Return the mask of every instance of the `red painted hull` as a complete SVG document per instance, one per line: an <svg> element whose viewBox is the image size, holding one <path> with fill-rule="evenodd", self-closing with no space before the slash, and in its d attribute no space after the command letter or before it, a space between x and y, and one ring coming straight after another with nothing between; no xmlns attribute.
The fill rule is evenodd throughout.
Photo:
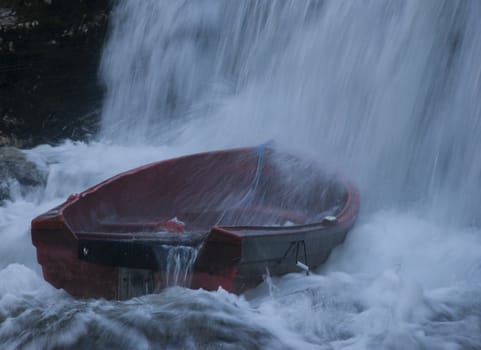
<svg viewBox="0 0 481 350"><path fill-rule="evenodd" d="M340 244L353 224L359 211L359 193L353 186L325 174L315 166L290 155L264 147L227 150L193 155L151 164L120 174L68 199L65 203L32 220L32 238L45 279L57 288L62 288L74 296L92 298L121 299L157 291L171 284L174 272L165 263L171 246L196 246L198 250L193 266L184 277L184 283L191 287L212 290L221 287L230 292L240 293L258 284L267 270L272 276L300 270L296 266L297 260L314 268L324 262L333 248Z"/></svg>

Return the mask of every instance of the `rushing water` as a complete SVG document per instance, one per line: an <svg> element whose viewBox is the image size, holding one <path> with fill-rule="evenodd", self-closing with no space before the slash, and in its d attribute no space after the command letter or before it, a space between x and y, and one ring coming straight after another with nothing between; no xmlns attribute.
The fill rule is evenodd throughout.
<svg viewBox="0 0 481 350"><path fill-rule="evenodd" d="M162 249L167 250L165 261L158 262L162 271L165 271L164 277L165 279L164 284L169 287L176 286L190 286L190 274L192 273L194 264L198 253L198 247L184 246L181 245L175 246L162 245Z"/></svg>
<svg viewBox="0 0 481 350"><path fill-rule="evenodd" d="M117 3L100 70L107 89L99 140L88 144L67 142L56 147L40 146L25 153L48 173L47 187L23 194L12 185L13 200L0 207L0 348L81 348L358 349L481 349L481 160L481 64L481 3L475 0L391 0L344 1L340 0L191 1L123 0ZM347 174L361 189L363 210L356 226L324 266L312 275L296 274L269 279L257 289L239 297L222 291L210 292L174 287L161 293L125 301L76 300L44 283L29 237L30 218L60 203L69 195L118 172L147 162L196 151L262 143L272 138L281 147L293 149Z"/></svg>

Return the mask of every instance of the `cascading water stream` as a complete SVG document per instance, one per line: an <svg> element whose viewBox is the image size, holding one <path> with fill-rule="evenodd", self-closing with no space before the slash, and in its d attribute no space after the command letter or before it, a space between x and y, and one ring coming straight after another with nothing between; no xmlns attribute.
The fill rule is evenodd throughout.
<svg viewBox="0 0 481 350"><path fill-rule="evenodd" d="M383 0L354 1L334 0L146 1L121 0L116 3L100 69L107 91L98 141L87 144L67 142L55 147L43 145L25 153L49 173L46 188L26 193L18 191L0 209L0 341L5 348L135 348L374 349L481 349L481 229L480 225L481 131L481 42L480 3L476 1L436 0ZM343 173L361 188L363 213L344 243L315 275L294 274L273 279L240 298L221 291L207 293L177 287L152 295L121 302L75 300L42 281L28 232L31 218L63 201L68 196L132 166L187 153L244 145L260 144L272 139L280 147L292 149ZM195 259L195 254L181 251L168 267L176 277L165 282L170 285L184 284L180 261ZM291 179L298 187L303 183L298 179Z"/></svg>
<svg viewBox="0 0 481 350"><path fill-rule="evenodd" d="M189 275L192 271L193 265L197 256L198 250L197 248L186 246L182 246L178 247L170 247L167 259L167 263L166 286L189 286L190 282L189 279Z"/></svg>

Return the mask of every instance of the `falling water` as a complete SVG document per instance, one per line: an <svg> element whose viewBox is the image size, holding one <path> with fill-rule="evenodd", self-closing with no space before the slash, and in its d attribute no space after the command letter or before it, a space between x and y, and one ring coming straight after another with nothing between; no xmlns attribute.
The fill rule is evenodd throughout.
<svg viewBox="0 0 481 350"><path fill-rule="evenodd" d="M9 349L23 348L108 347L150 348L357 349L481 349L481 222L480 217L481 139L481 22L481 3L475 0L371 0L363 1L337 0L239 0L145 1L121 0L116 3L100 69L107 93L98 141L89 144L68 142L55 147L43 145L25 153L49 173L46 188L26 193L15 191L13 200L0 207L0 344ZM260 144L273 139L277 145L300 153L346 175L359 186L362 196L362 215L342 246L333 253L326 265L310 276L295 274L272 279L240 298L222 291L208 292L175 287L158 294L120 302L75 300L42 281L28 232L30 218L58 204L69 195L116 173L146 162L203 150Z"/></svg>
<svg viewBox="0 0 481 350"><path fill-rule="evenodd" d="M198 251L198 247L175 245L177 246L162 245L162 250L167 251L167 254L160 254L166 258L159 262L160 271L162 271L163 278L165 279L164 283L165 287L180 286L190 287L190 278L197 255Z"/></svg>
<svg viewBox="0 0 481 350"><path fill-rule="evenodd" d="M193 1L189 2L123 1L116 9L111 36L102 61L101 72L108 89L102 128L104 137L122 143L172 144L191 150L246 144L257 144L273 139L283 145L316 155L320 159L341 163L347 173L355 173L358 181L373 199L369 204L411 203L449 203L450 209L444 208L443 216L476 218L480 197L472 194L480 171L475 151L481 132L478 123L477 69L475 59L479 51L478 25L475 14L480 6L476 2L440 1L369 1L365 2L335 1Z"/></svg>

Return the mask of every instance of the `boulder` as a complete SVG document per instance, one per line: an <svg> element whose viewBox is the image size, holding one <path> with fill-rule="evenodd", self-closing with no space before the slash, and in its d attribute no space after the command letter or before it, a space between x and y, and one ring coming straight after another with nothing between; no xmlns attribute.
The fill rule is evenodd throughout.
<svg viewBox="0 0 481 350"><path fill-rule="evenodd" d="M39 169L33 162L29 161L22 151L13 147L0 147L0 202L10 198L10 188L13 180L20 185L20 189L24 191L39 186L44 186L46 182L47 174Z"/></svg>

